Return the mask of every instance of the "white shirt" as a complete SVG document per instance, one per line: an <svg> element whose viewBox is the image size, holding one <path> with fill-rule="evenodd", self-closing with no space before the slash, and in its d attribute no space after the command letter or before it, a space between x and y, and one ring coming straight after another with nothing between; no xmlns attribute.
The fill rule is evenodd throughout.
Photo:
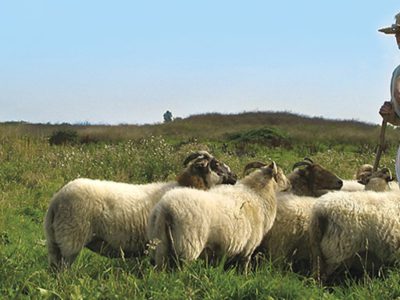
<svg viewBox="0 0 400 300"><path fill-rule="evenodd" d="M391 102L397 115L400 117L400 104L395 100L394 93L394 88L395 82L398 77L400 77L400 64L393 72L391 82L391 89L390 87L391 95Z"/></svg>

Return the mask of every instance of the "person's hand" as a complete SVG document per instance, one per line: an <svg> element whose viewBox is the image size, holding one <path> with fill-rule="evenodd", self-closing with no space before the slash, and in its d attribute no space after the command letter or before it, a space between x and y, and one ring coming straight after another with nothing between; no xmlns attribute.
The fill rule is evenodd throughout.
<svg viewBox="0 0 400 300"><path fill-rule="evenodd" d="M399 119L396 114L394 109L392 103L388 101L386 101L381 107L379 111L379 114L382 116L383 120L394 125L398 125L400 120Z"/></svg>

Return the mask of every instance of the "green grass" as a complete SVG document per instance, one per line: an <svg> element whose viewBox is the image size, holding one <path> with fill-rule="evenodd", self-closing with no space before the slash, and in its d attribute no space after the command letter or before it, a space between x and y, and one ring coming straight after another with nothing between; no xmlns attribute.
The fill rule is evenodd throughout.
<svg viewBox="0 0 400 300"><path fill-rule="evenodd" d="M370 125L309 119L297 127L305 128L304 139L287 129L292 124L288 115L285 126L274 124L261 125L258 119L265 120L263 115L234 116L236 118L244 118L249 124L240 123L236 128L227 116L223 116L221 124L210 137L201 135L194 137L187 133L196 126L197 118L204 122L204 116L193 117L187 125L186 134L171 134L171 124L155 125L169 133L163 138L147 127L137 129L140 133L129 133L129 126L105 127L85 127L87 131L95 130L104 137L114 131L127 130L118 142L109 136L102 142L71 146L50 146L46 137L61 126L18 124L0 124L0 299L7 299L167 299L394 299L400 297L400 269L392 269L382 278L364 278L356 282L350 279L331 287L322 287L312 279L301 276L263 260L247 275L239 274L235 269L225 270L222 265L214 267L206 266L202 260L186 266L180 271L156 272L146 256L139 259L107 259L84 249L70 270L57 275L48 271L46 249L44 244L43 219L51 196L67 182L78 177L85 177L127 182L147 182L161 180L173 180L181 169L181 162L189 151L201 149L208 150L228 164L240 175L246 163L256 160L267 161L274 159L288 173L293 164L307 156L336 172L341 178L351 178L360 164L374 162L375 145L379 130ZM253 136L259 128L278 128L278 133L291 139L291 145L267 145ZM395 141L399 133L394 130L389 130L392 141L383 156L381 165L389 166L394 172ZM329 141L319 138L311 139L323 124L330 132ZM225 133L240 133L237 138L255 139L251 143L229 140ZM346 140L358 135L360 129L365 134L353 143ZM224 131L228 123L232 127ZM219 116L209 116L213 120ZM72 127L80 133L80 128Z"/></svg>

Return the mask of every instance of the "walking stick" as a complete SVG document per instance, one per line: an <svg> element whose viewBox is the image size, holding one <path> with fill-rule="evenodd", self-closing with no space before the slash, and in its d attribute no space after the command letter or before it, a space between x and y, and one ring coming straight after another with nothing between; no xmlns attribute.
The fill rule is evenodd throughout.
<svg viewBox="0 0 400 300"><path fill-rule="evenodd" d="M383 120L381 125L380 136L379 145L376 154L375 161L373 167L373 172L377 171L382 152L383 152L385 140L385 131L387 126L387 122L384 120Z"/></svg>

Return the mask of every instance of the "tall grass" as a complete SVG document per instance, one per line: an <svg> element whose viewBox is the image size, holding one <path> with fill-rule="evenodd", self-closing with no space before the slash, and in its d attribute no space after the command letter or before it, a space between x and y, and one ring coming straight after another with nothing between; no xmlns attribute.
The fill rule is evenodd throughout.
<svg viewBox="0 0 400 300"><path fill-rule="evenodd" d="M108 259L84 250L71 269L60 274L53 274L47 270L47 257L42 227L43 218L52 195L67 182L78 177L86 177L117 181L142 183L161 180L173 180L182 168L181 163L189 151L201 149L208 150L231 166L240 175L245 164L254 160L268 161L274 159L289 173L294 162L308 156L330 169L335 170L342 178L351 178L359 165L373 162L375 150L375 139L364 127L375 130L375 126L359 125L367 137L360 143L334 142L335 138L345 135L344 141L357 133L353 123L337 125L334 121L332 126L342 126L340 130L330 128L331 141L323 141L322 132L319 140L310 138L321 129L320 120L308 120L311 124L302 126L304 130L309 132L302 142L292 141L292 147L270 146L257 142L244 145L223 138L227 132L246 132L264 122L264 115L256 116L256 121L245 114L245 123L237 127L227 128L231 122L228 117L223 117L222 127L207 135L192 136L195 124L204 122L203 116L193 117L194 123L183 125L181 129L173 128L178 134L172 134L171 124L155 125L156 130L147 131L149 127L139 128L140 134L130 132L129 126L105 127L105 131L101 131L102 127L71 128L80 132L94 130L109 137L103 142L62 146L50 146L47 137L56 127L47 125L3 124L0 128L0 299L91 299L95 298L108 299L130 298L135 299L291 299L393 299L400 296L400 269L394 269L385 274L384 278L366 278L360 281L349 280L333 287L322 287L309 278L303 277L266 261L262 261L247 275L240 274L234 269L225 270L223 266L206 266L202 260L186 266L182 271L156 272L146 256L139 259ZM388 146L381 163L393 169L396 146ZM119 142L109 136L122 129L126 132ZM166 137L152 134L166 130L171 133ZM180 130L185 131L190 138L184 138L179 135ZM215 115L213 119L221 121L221 116ZM287 115L289 127L294 127ZM398 132L389 132L395 138ZM132 134L135 139L126 139ZM293 132L287 135L296 136Z"/></svg>

